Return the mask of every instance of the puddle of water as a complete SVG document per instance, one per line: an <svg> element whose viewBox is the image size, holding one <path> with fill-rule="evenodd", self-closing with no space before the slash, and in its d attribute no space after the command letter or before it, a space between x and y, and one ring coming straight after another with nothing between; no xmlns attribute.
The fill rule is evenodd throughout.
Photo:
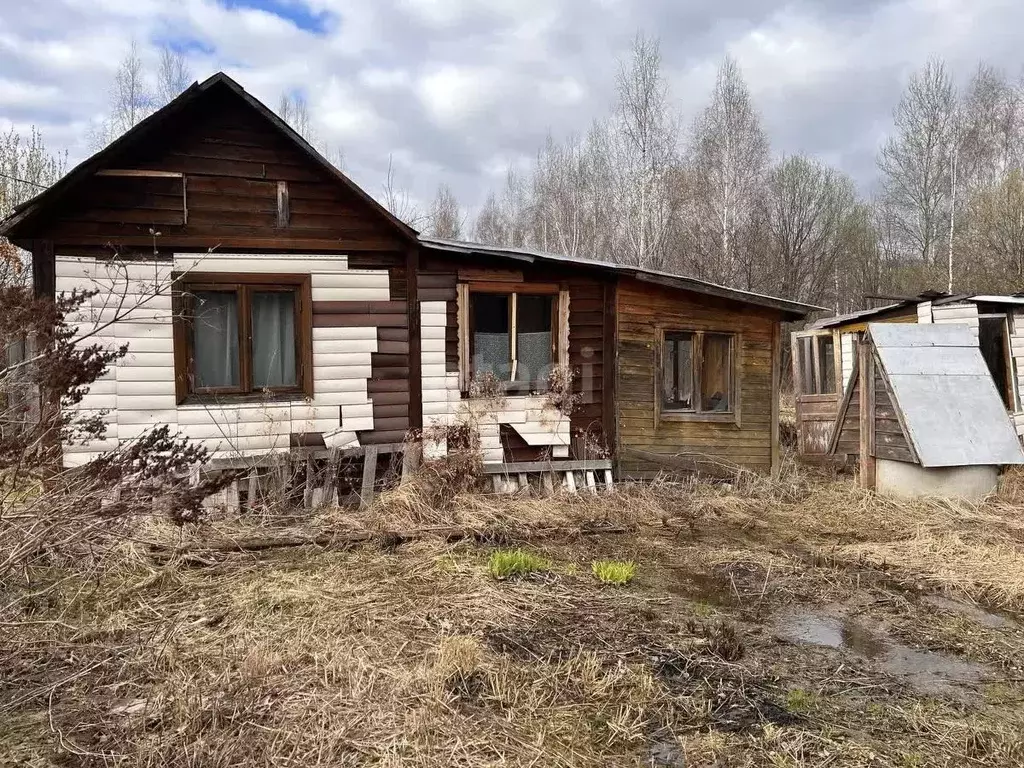
<svg viewBox="0 0 1024 768"><path fill-rule="evenodd" d="M1001 628L1013 625L1013 621L1007 617L972 604L937 595L925 595L921 601L940 610L962 615L985 627L994 628Z"/></svg>
<svg viewBox="0 0 1024 768"><path fill-rule="evenodd" d="M884 633L874 631L850 618L840 619L818 613L806 612L784 615L775 622L775 634L781 638L793 642L847 650L874 661L886 673L904 678L913 688L925 693L954 693L958 684L976 682L984 671L983 665L958 659L938 652L913 649L897 642Z"/></svg>

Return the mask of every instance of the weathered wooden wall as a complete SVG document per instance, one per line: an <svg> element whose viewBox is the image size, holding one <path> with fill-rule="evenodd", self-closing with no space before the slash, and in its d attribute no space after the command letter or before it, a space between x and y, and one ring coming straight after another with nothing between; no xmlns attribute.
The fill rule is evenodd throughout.
<svg viewBox="0 0 1024 768"><path fill-rule="evenodd" d="M666 465L631 453L629 449L681 459L740 466L769 471L772 463L772 402L779 394L772 387L773 328L780 318L769 311L625 279L618 285L616 317L618 330L616 395L619 465L621 474L638 476L664 469ZM739 334L737 370L740 377L737 420L729 422L701 420L698 415L688 420L656 419L656 397L661 397L656 342L658 328L668 331L704 330Z"/></svg>
<svg viewBox="0 0 1024 768"><path fill-rule="evenodd" d="M401 251L404 245L398 232L364 201L311 160L251 107L225 90L212 89L151 134L141 145L110 159L111 168L182 172L186 178L93 177L56 207L53 213L21 237L48 238L62 254L140 250L151 254L154 249L180 251L232 250L363 251ZM278 224L278 181L287 182L290 214L286 227ZM181 197L184 182L187 219Z"/></svg>

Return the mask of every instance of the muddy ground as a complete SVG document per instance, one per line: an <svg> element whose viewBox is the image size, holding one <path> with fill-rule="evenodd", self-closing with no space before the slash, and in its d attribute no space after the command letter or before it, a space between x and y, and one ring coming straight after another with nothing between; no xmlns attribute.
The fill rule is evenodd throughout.
<svg viewBox="0 0 1024 768"><path fill-rule="evenodd" d="M1024 766L1024 543L1017 486L984 506L890 502L858 491L846 477L801 477L785 483L628 489L600 499L491 500L481 538L449 543L434 536L405 541L388 536L350 549L310 546L247 552L202 551L202 543L225 538L216 525L163 533L192 548L192 555L168 561L151 557L152 530L106 554L90 569L34 572L29 600L6 584L18 601L0 623L0 765L57 766L427 765L604 766ZM520 579L495 580L487 570L491 552L517 546L549 559L551 568ZM593 559L634 560L637 576L623 588L601 585L590 572ZM318 532L340 524L329 516L315 522ZM495 528L494 519L530 522Z"/></svg>

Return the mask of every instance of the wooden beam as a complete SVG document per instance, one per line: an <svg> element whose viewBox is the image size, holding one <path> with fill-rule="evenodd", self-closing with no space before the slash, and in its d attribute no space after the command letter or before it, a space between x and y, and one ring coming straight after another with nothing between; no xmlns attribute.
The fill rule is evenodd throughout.
<svg viewBox="0 0 1024 768"><path fill-rule="evenodd" d="M108 177L161 178L183 178L184 174L180 172L140 169L104 169L96 172L95 176Z"/></svg>
<svg viewBox="0 0 1024 768"><path fill-rule="evenodd" d="M375 492L377 453L377 446L371 445L365 449L361 492L360 497L360 508L366 509L372 504Z"/></svg>
<svg viewBox="0 0 1024 768"><path fill-rule="evenodd" d="M875 489L874 425L875 411L874 388L874 370L872 346L866 337L859 346L860 417L859 442L860 486L870 489Z"/></svg>
<svg viewBox="0 0 1024 768"><path fill-rule="evenodd" d="M290 209L288 183L287 181L277 181L277 226L280 228L288 228L290 220Z"/></svg>
<svg viewBox="0 0 1024 768"><path fill-rule="evenodd" d="M771 382L771 471L772 477L777 477L781 468L780 447L780 420L781 374L781 321L775 321L772 327L772 336L771 353L772 357ZM742 396L742 392L738 392L739 396Z"/></svg>
<svg viewBox="0 0 1024 768"><path fill-rule="evenodd" d="M418 297L418 281L420 270L420 251L418 245L411 245L406 251L407 312L409 336L409 382L410 390L409 413L409 424L410 430L417 432L423 429L423 405L422 358L421 309Z"/></svg>
<svg viewBox="0 0 1024 768"><path fill-rule="evenodd" d="M603 380L602 395L602 419L606 446L615 458L618 454L618 438L616 400L617 378L617 340L618 336L617 317L617 282L605 282L603 287L604 310L602 338L602 355L601 359ZM570 319L572 309L570 297ZM570 344L572 334L570 329Z"/></svg>

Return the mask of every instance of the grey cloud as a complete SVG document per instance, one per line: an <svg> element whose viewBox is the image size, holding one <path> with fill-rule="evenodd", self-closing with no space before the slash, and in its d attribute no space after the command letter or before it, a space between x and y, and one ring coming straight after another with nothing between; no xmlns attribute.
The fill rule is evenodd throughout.
<svg viewBox="0 0 1024 768"><path fill-rule="evenodd" d="M498 159L532 157L549 132L557 138L586 131L594 119L607 115L614 98L614 75L638 28L659 37L674 100L686 125L709 95L715 67L728 51L739 56L777 153L809 152L836 162L866 189L872 186L878 127L886 125L907 73L922 64L929 53L947 56L958 72L968 73L982 57L1016 72L1023 59L1012 31L1024 20L1024 9L1006 0L963 0L945 5L949 19L908 0L824 0L650 1L604 0L524 0L517 6L459 0L434 0L435 17L410 11L410 0L308 0L315 11L328 10L333 17L323 37L272 25L253 34L236 13L216 6L212 0L187 0L175 6L107 0L86 4L69 0L6 7L0 37L0 70L4 79L31 87L58 85L64 98L49 106L0 98L0 127L9 122L46 124L50 144L60 141L80 160L87 150L83 127L104 108L113 68L132 35L142 42L166 39L169 33L197 37L214 52L191 57L198 77L224 67L273 108L282 91L303 87L314 105L336 92L352 99L351 114L372 114L372 130L323 138L342 145L348 171L373 194L379 193L390 154L395 154L398 178L419 201L429 201L440 181L451 183L464 206L475 208L498 180L485 172ZM477 103L471 77L449 95L452 109L442 114L422 89L423 78L448 66L454 71L493 70L489 97ZM53 40L69 47L77 61L61 62L26 53L42 40ZM401 73L387 88L368 84L360 74L370 68ZM577 84L575 98L565 99L555 86L565 80ZM813 46L823 38L832 41L822 50ZM331 77L346 87L330 90Z"/></svg>

